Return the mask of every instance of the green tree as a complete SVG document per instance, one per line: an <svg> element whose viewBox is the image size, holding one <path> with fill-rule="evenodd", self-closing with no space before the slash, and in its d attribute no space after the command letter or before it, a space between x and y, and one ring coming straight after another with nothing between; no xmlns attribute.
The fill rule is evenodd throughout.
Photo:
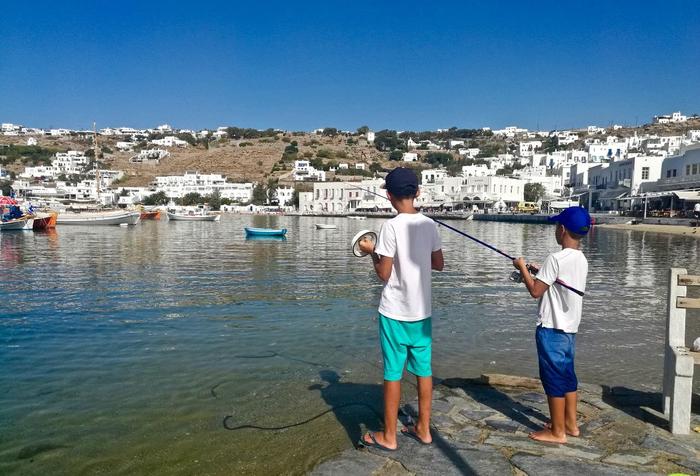
<svg viewBox="0 0 700 476"><path fill-rule="evenodd" d="M11 184L12 182L8 180L0 180L0 195L9 196L10 194L11 188Z"/></svg>
<svg viewBox="0 0 700 476"><path fill-rule="evenodd" d="M524 197L525 201L530 202L538 202L545 194L545 190L544 186L540 183L529 183L524 185Z"/></svg>
<svg viewBox="0 0 700 476"><path fill-rule="evenodd" d="M330 136L332 137L337 135L339 133L338 132L337 128L324 128L322 132L322 135L326 136Z"/></svg>
<svg viewBox="0 0 700 476"><path fill-rule="evenodd" d="M212 194L208 197L208 203L211 208L216 211L220 210L222 204L222 200L220 192L218 189L215 189Z"/></svg>
<svg viewBox="0 0 700 476"><path fill-rule="evenodd" d="M201 204L204 202L204 198L199 193L195 192L191 192L183 196L179 201L181 206L191 206Z"/></svg>
<svg viewBox="0 0 700 476"><path fill-rule="evenodd" d="M447 166L453 162L454 158L452 154L443 152L428 152L424 157L424 161L434 166Z"/></svg>
<svg viewBox="0 0 700 476"><path fill-rule="evenodd" d="M299 207L299 191L295 189L293 192L291 201L293 206L298 209Z"/></svg>
<svg viewBox="0 0 700 476"><path fill-rule="evenodd" d="M363 135L368 133L369 131L369 127L365 125L361 126L362 127L357 128L357 134L359 135Z"/></svg>
<svg viewBox="0 0 700 476"><path fill-rule="evenodd" d="M278 183L273 179L269 179L266 190L267 202L271 204L278 203L277 193Z"/></svg>
<svg viewBox="0 0 700 476"><path fill-rule="evenodd" d="M160 191L150 195L143 200L143 204L148 206L165 205L169 202L169 199L164 191Z"/></svg>
<svg viewBox="0 0 700 476"><path fill-rule="evenodd" d="M393 150L389 155L389 160L393 161L397 161L401 160L403 156L403 152L399 150Z"/></svg>
<svg viewBox="0 0 700 476"><path fill-rule="evenodd" d="M267 195L264 184L258 183L253 187L252 198L251 203L257 205L264 205L267 199Z"/></svg>

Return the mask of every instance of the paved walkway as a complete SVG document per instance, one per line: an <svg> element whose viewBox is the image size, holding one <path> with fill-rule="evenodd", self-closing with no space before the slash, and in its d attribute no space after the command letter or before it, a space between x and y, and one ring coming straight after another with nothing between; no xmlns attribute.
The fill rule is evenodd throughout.
<svg viewBox="0 0 700 476"><path fill-rule="evenodd" d="M647 393L624 388L611 388L585 384L580 386L579 421L582 437L570 437L567 445L545 444L528 439L528 433L541 427L548 419L547 403L538 380L500 375L484 375L480 380L448 379L435 386L433 409L433 445L425 446L407 437L399 436L399 448L395 453L372 449L349 450L317 466L311 474L318 476L351 474L364 475L454 474L535 476L590 475L700 474L700 434L692 430L689 436L672 436L666 429L666 422L659 413L661 398L659 393ZM418 402L411 402L402 408L405 413L415 415ZM700 431L700 418L696 415L691 427Z"/></svg>

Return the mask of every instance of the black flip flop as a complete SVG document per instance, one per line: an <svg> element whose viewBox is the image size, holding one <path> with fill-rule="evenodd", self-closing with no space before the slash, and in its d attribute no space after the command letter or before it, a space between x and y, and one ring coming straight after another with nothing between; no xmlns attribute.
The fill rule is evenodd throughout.
<svg viewBox="0 0 700 476"><path fill-rule="evenodd" d="M369 432L367 433L372 441L371 443L365 441L364 436L362 436L358 442L359 446L367 448L375 448L380 450L393 452L397 450L397 448L389 448L377 442L373 432Z"/></svg>
<svg viewBox="0 0 700 476"><path fill-rule="evenodd" d="M406 427L404 432L402 429L401 434L412 439L413 439L422 445L427 446L433 445L432 444L432 442L426 442L421 439L417 434L415 431L415 427L412 427L413 429Z"/></svg>

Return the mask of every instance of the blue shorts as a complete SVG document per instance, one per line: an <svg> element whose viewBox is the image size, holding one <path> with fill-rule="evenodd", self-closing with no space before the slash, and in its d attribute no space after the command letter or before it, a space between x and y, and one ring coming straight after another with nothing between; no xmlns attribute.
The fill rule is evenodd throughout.
<svg viewBox="0 0 700 476"><path fill-rule="evenodd" d="M578 383L574 368L575 345L576 333L567 333L561 330L538 326L536 332L536 340L539 364L540 378L546 394L551 397L564 397L566 393L577 391Z"/></svg>
<svg viewBox="0 0 700 476"><path fill-rule="evenodd" d="M378 318L380 342L384 366L384 381L397 381L401 379L406 361L408 371L419 377L427 377L432 375L431 364L432 338L432 332L431 317L419 321L409 322L395 320L379 314Z"/></svg>

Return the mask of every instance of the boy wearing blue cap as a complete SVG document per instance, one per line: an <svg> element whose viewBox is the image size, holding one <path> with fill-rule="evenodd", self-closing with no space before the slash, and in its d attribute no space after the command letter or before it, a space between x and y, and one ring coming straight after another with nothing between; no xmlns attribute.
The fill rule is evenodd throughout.
<svg viewBox="0 0 700 476"><path fill-rule="evenodd" d="M571 207L548 219L556 223L555 237L562 250L548 256L533 279L524 258L518 258L512 262L520 273L531 296L539 300L539 313L536 336L540 378L548 400L551 422L541 430L530 434L530 438L540 441L565 444L568 436L579 436L579 429L577 423L577 380L574 368L575 343L582 312L582 298L586 283L588 264L584 255L579 249L581 239L588 233L591 223L589 213L582 207Z"/></svg>
<svg viewBox="0 0 700 476"><path fill-rule="evenodd" d="M430 421L432 394L431 352L432 348L431 305L431 270L443 270L444 263L438 231L434 221L418 212L414 206L414 200L419 194L417 178L413 170L399 167L391 171L386 177L384 187L393 207L398 211L397 216L385 222L378 236L376 247L367 239L358 243L361 250L371 255L377 276L385 283L380 300L378 322L384 369L384 430L376 433L368 432L360 440L359 445L392 451L397 448L397 422L401 391L400 384L404 366L417 377L419 406L418 422L404 429L403 434L423 444L431 444Z"/></svg>

